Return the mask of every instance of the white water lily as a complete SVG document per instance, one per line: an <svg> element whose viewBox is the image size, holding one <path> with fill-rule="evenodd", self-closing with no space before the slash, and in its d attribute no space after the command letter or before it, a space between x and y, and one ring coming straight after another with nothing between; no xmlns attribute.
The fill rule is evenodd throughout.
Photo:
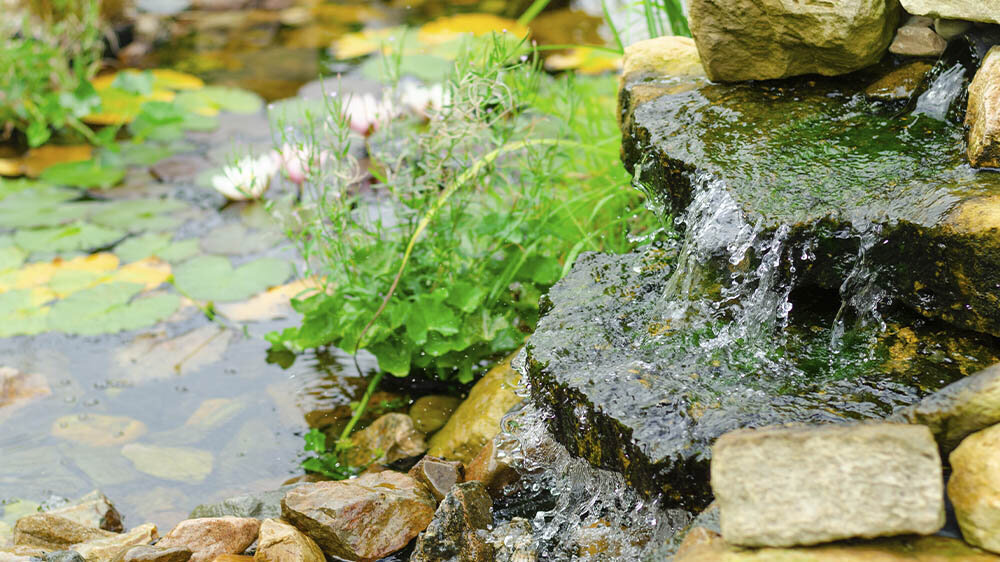
<svg viewBox="0 0 1000 562"><path fill-rule="evenodd" d="M402 84L400 98L403 105L416 114L424 117L428 117L428 110L440 111L446 105L450 102L450 95L440 83L427 87L411 82Z"/></svg>
<svg viewBox="0 0 1000 562"><path fill-rule="evenodd" d="M300 187L307 179L313 168L320 165L330 158L330 153L326 151L318 151L309 145L294 146L287 143L272 154L287 178Z"/></svg>
<svg viewBox="0 0 1000 562"><path fill-rule="evenodd" d="M398 114L393 105L384 95L381 100L369 92L365 94L351 96L344 105L343 111L351 129L360 134L367 134L376 128L381 122L390 120Z"/></svg>
<svg viewBox="0 0 1000 562"><path fill-rule="evenodd" d="M235 201L257 199L268 189L272 178L281 166L280 158L273 152L256 157L252 156L246 156L232 165L224 167L221 174L214 175L211 180L212 186L229 199Z"/></svg>

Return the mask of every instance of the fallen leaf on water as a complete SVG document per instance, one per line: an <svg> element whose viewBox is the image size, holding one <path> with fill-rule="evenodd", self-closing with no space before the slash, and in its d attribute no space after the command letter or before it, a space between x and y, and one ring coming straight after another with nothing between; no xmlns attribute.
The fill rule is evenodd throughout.
<svg viewBox="0 0 1000 562"><path fill-rule="evenodd" d="M418 35L418 40L425 44L438 44L447 42L469 33L478 36L486 35L493 32L500 33L509 33L519 38L525 37L530 33L529 29L513 20L490 14L478 13L468 13L442 17L421 26Z"/></svg>
<svg viewBox="0 0 1000 562"><path fill-rule="evenodd" d="M146 433L146 426L141 421L126 417L113 416L97 414L74 414L61 417L53 422L51 433L56 437L81 443L92 446L107 446L120 445L133 440Z"/></svg>
<svg viewBox="0 0 1000 562"><path fill-rule="evenodd" d="M266 321L288 317L294 313L290 301L294 297L304 297L319 291L320 287L313 278L296 281L270 289L243 302L218 304L215 309L222 315L233 322L249 322Z"/></svg>
<svg viewBox="0 0 1000 562"><path fill-rule="evenodd" d="M591 75L620 70L622 63L622 57L616 53L609 52L604 50L587 47L575 47L562 54L552 54L545 59L545 68L550 71L569 70L574 69L580 73Z"/></svg>
<svg viewBox="0 0 1000 562"><path fill-rule="evenodd" d="M220 361L223 357L234 334L215 325L207 325L182 335L168 339L165 334L150 334L138 336L132 343L115 354L116 362L132 381L144 381L188 374Z"/></svg>
<svg viewBox="0 0 1000 562"><path fill-rule="evenodd" d="M118 257L110 253L104 252L86 256L82 256L68 260L57 259L49 262L39 262L28 264L19 269L0 273L0 293L12 290L46 286L59 271L82 271L106 274L116 269L120 263Z"/></svg>
<svg viewBox="0 0 1000 562"><path fill-rule="evenodd" d="M89 145L45 145L30 150L19 160L24 174L30 177L38 177L48 168L57 164L90 160L93 153L93 147Z"/></svg>
<svg viewBox="0 0 1000 562"><path fill-rule="evenodd" d="M51 390L43 374L35 373L25 373L10 367L0 366L0 420L18 408L35 399L50 395Z"/></svg>

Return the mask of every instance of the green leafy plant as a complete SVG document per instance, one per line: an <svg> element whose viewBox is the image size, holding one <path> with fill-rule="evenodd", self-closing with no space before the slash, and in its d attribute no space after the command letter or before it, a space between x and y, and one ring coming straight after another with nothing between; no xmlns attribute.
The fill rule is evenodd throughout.
<svg viewBox="0 0 1000 562"><path fill-rule="evenodd" d="M370 381L367 398L385 373L401 377L415 372L442 381L469 382L494 361L521 346L537 322L540 299L584 251L626 251L633 246L625 234L658 227L656 220L634 210L643 202L618 160L620 138L615 119L616 77L549 76L539 70L535 57L525 55L524 45L494 40L460 56L445 88L447 101L427 119L397 119L381 121L367 143L371 165L365 170L351 151L352 138L342 99L326 95L327 106L309 118L280 123L282 146L295 145L310 163L302 206L291 215L289 226L309 264L309 273L323 281L323 291L292 302L303 316L302 325L267 335L275 350L299 351L330 345L352 352L363 348L376 356L380 370ZM332 476L346 470L341 453L350 446L349 436L368 400L362 399L332 452L313 432L306 449L318 453L303 466Z"/></svg>
<svg viewBox="0 0 1000 562"><path fill-rule="evenodd" d="M18 36L5 37L0 50L0 138L9 137L16 130L24 135L28 145L34 147L46 143L55 133L79 136L94 144L103 144L113 139L114 129L103 135L96 134L79 120L100 106L100 98L89 81L97 71L101 53L100 31L98 27L99 2L89 0L75 3L79 5L64 17L23 24Z"/></svg>
<svg viewBox="0 0 1000 562"><path fill-rule="evenodd" d="M650 37L657 37L665 35L691 36L686 17L684 13L682 0L643 0L641 3L645 20Z"/></svg>

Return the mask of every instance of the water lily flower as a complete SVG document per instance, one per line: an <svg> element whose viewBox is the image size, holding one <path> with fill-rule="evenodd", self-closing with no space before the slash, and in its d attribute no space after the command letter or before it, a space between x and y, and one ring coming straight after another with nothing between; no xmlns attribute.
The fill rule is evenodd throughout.
<svg viewBox="0 0 1000 562"><path fill-rule="evenodd" d="M251 155L243 158L232 165L224 167L222 173L212 177L211 182L213 187L229 199L235 201L257 199L269 188L272 177L279 169L281 164L278 158L272 152L256 157Z"/></svg>
<svg viewBox="0 0 1000 562"><path fill-rule="evenodd" d="M439 111L450 102L450 95L440 83L427 87L412 82L408 82L403 84L400 96L402 104L415 113L424 117L429 117L428 113L428 109Z"/></svg>
<svg viewBox="0 0 1000 562"><path fill-rule="evenodd" d="M325 151L318 151L307 145L296 146L286 143L278 150L274 152L274 158L278 161L282 171L289 180L300 187L308 177L313 166L322 165L331 155Z"/></svg>
<svg viewBox="0 0 1000 562"><path fill-rule="evenodd" d="M384 97L380 100L370 93L351 96L343 106L343 112L349 123L351 129L360 134L367 134L379 126L380 122L393 118L397 113L392 103Z"/></svg>

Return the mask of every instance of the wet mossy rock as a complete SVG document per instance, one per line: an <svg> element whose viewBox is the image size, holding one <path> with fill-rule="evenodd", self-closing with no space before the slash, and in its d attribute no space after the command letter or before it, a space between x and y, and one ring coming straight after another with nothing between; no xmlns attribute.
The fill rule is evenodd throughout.
<svg viewBox="0 0 1000 562"><path fill-rule="evenodd" d="M962 124L889 111L866 102L862 92L886 71L875 68L836 79L813 78L725 85L687 78L639 79L624 83L620 96L624 164L654 190L669 212L684 211L697 189L709 183L721 184L744 213L748 222L773 229L790 224L789 242L817 241L816 259L800 267L799 279L838 289L859 250L858 232L880 231L881 240L867 253L871 263L879 266L882 281L899 299L926 316L937 317L960 327L1000 335L1000 172L974 169L966 162Z"/></svg>
<svg viewBox="0 0 1000 562"><path fill-rule="evenodd" d="M897 0L842 0L831 2L804 2L797 0L782 0L766 2L755 0L693 0L688 4L690 28L708 75L714 81L762 80L809 74L833 76L858 70L876 62L882 57L893 36L899 13Z"/></svg>
<svg viewBox="0 0 1000 562"><path fill-rule="evenodd" d="M714 353L700 353L700 344L711 338L712 324L673 326L663 320L670 314L671 299L664 297L674 264L670 250L648 249L621 256L583 253L567 276L550 290L544 314L527 344L527 367L532 400L552 414L547 420L554 437L572 453L600 467L621 472L630 485L646 495L663 497L668 506L697 511L710 502L709 476L710 444L728 430L793 422L837 422L878 419L917 402L922 397L995 361L997 349L989 336L964 333L908 313L885 321L907 327L881 336L876 345L863 336L856 347L829 353L832 314L795 317L783 334L784 342L771 363L756 362L755 350L741 351L741 341L732 341Z"/></svg>

